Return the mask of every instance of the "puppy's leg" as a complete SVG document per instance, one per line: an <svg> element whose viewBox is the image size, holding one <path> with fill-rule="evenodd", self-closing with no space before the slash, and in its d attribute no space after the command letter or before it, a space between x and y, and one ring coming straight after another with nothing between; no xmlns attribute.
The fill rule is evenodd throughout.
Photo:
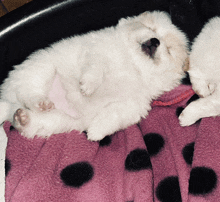
<svg viewBox="0 0 220 202"><path fill-rule="evenodd" d="M103 78L106 66L107 66L108 62L103 56L104 55L94 54L96 53L92 53L87 55L87 62L82 69L82 74L80 80L80 87L82 94L88 96L92 94L102 83L103 82Z"/></svg>
<svg viewBox="0 0 220 202"><path fill-rule="evenodd" d="M140 112L141 111L137 103L135 103L131 101L126 101L128 102L119 102L111 103L104 108L94 119L88 128L87 135L89 140L94 141L102 140L105 136L110 135L119 130L124 129L129 126L139 122L142 116ZM147 110L145 114L146 116L147 114Z"/></svg>
<svg viewBox="0 0 220 202"><path fill-rule="evenodd" d="M103 78L103 71L101 69L97 68L92 68L88 70L83 74L82 75L80 81L80 89L83 95L89 96L90 95L101 85Z"/></svg>
<svg viewBox="0 0 220 202"><path fill-rule="evenodd" d="M27 124L29 121L29 116L27 112L27 110L19 108L18 111L17 109L14 115L14 121L20 125L27 125ZM48 112L53 109L55 109L55 106L53 102L46 98L44 99L42 99L38 104L37 102L35 107L40 111L43 112Z"/></svg>
<svg viewBox="0 0 220 202"><path fill-rule="evenodd" d="M217 86L213 83L211 83L207 81L204 79L199 78L191 76L190 77L190 78L192 85L193 90L201 97L206 97L212 94L214 91L216 87Z"/></svg>
<svg viewBox="0 0 220 202"><path fill-rule="evenodd" d="M14 102L22 103L23 107L33 110L40 110L46 106L44 105L50 105L50 102L47 97L48 93L52 86L56 73L56 66L52 63L51 59L46 51L42 50L33 55L15 68L12 72L11 70L9 77L3 85L4 97L7 100L11 100L11 95L12 93L16 94L12 97L15 99ZM45 107L50 109L50 106Z"/></svg>
<svg viewBox="0 0 220 202"><path fill-rule="evenodd" d="M65 132L69 132L74 129L79 131L81 132L84 130L80 120L79 119L75 119L66 114L60 110L54 109L48 112L49 111L41 112L33 111L25 109L18 109L14 116L13 126L24 136L29 138L33 138L36 135L40 137L48 137L52 135L52 134L56 134Z"/></svg>
<svg viewBox="0 0 220 202"><path fill-rule="evenodd" d="M207 117L216 116L220 115L220 98L219 93L215 92L209 96L205 97L206 98L201 98L189 104L183 111L180 115L179 117L180 125L183 126L187 126L191 125L201 118Z"/></svg>

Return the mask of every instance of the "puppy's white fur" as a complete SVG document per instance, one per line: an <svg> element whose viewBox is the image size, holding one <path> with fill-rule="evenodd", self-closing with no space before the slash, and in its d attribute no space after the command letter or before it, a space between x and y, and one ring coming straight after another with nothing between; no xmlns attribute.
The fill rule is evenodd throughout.
<svg viewBox="0 0 220 202"><path fill-rule="evenodd" d="M193 89L201 98L189 104L186 108L181 114L179 118L181 126L188 126L194 123L201 118L220 115L220 17L215 17L210 20L205 25L201 32L194 41L190 55L190 63L189 74Z"/></svg>
<svg viewBox="0 0 220 202"><path fill-rule="evenodd" d="M74 129L81 131L87 130L88 139L94 141L103 139L106 136L139 122L141 118L146 116L151 108L150 105L151 101L159 96L165 91L169 91L178 85L183 75L183 67L188 55L186 36L176 27L172 23L167 13L157 11L153 12L147 12L135 17L120 20L117 26L103 29L98 31L79 36L75 36L58 42L53 44L49 47L38 51L29 56L22 64L15 66L1 87L0 121L10 120L17 129L25 136L31 138L36 135L46 137L56 133L68 132ZM48 100L48 93L56 75L59 75L62 84L66 92L66 98L70 106L76 110L79 115L77 120L60 110L51 108L50 100ZM157 38L160 42L153 57L148 55L142 50L141 45L152 38ZM19 112L13 120L13 115L18 108L23 109Z"/></svg>

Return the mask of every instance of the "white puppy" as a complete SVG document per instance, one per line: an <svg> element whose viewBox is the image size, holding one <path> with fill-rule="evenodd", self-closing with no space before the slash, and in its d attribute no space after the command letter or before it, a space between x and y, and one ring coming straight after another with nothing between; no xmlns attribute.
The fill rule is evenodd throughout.
<svg viewBox="0 0 220 202"><path fill-rule="evenodd" d="M117 26L103 29L98 31L79 36L75 36L58 42L53 44L49 47L38 51L29 56L22 64L15 66L1 87L0 122L8 120L25 136L31 138L36 135L46 137L56 133L68 132L74 129L81 131L87 130L88 139L94 141L103 139L106 136L139 122L141 118L146 116L151 108L150 104L152 100L160 96L163 92L168 91L179 85L184 73L183 68L188 55L186 36L176 27L172 23L167 13L156 11L154 12L147 12L135 17L120 20ZM61 110L54 108L54 104L49 100L48 96L51 86L56 75L58 75L63 86L66 91L66 98L71 108L77 111L78 117L74 118L65 113Z"/></svg>
<svg viewBox="0 0 220 202"><path fill-rule="evenodd" d="M201 98L191 103L184 109L179 118L181 126L188 126L194 123L201 118L220 115L220 17L214 17L205 25L201 32L194 41L190 55L190 64L189 73L192 86L193 89Z"/></svg>

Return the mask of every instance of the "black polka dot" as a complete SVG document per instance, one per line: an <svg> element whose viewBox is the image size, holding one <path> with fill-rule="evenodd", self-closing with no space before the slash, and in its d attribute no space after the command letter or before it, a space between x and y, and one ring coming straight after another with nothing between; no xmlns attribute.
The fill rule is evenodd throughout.
<svg viewBox="0 0 220 202"><path fill-rule="evenodd" d="M201 119L199 119L199 120L194 123L197 124L201 124L199 123L203 120Z"/></svg>
<svg viewBox="0 0 220 202"><path fill-rule="evenodd" d="M171 176L166 178L159 183L156 190L156 195L158 199L162 202L180 202L182 201L181 197L181 193L180 190L178 177L174 176Z"/></svg>
<svg viewBox="0 0 220 202"><path fill-rule="evenodd" d="M108 146L111 144L111 137L109 136L107 136L99 142L99 144L101 147Z"/></svg>
<svg viewBox="0 0 220 202"><path fill-rule="evenodd" d="M187 164L192 165L194 151L194 147L195 143L193 142L189 144L188 144L183 148L182 153L183 157Z"/></svg>
<svg viewBox="0 0 220 202"><path fill-rule="evenodd" d="M151 157L152 156L157 155L161 150L164 146L164 140L162 136L156 133L149 133L144 136L144 140L148 151Z"/></svg>
<svg viewBox="0 0 220 202"><path fill-rule="evenodd" d="M142 149L134 149L136 150L131 151L127 157L125 163L125 168L130 171L137 171L150 168L152 168L150 159L149 154L146 150Z"/></svg>
<svg viewBox="0 0 220 202"><path fill-rule="evenodd" d="M191 85L190 77L189 76L188 71L187 73L186 71L185 76L182 80L181 83L185 85Z"/></svg>
<svg viewBox="0 0 220 202"><path fill-rule="evenodd" d="M75 187L79 188L81 186L85 183L92 179L94 172L92 167L89 163L85 162L77 162L79 163L72 164L68 166L62 170L60 176L63 182L68 186Z"/></svg>
<svg viewBox="0 0 220 202"><path fill-rule="evenodd" d="M196 94L195 94L187 101L187 105L194 101L198 100L199 98L200 97Z"/></svg>
<svg viewBox="0 0 220 202"><path fill-rule="evenodd" d="M7 176L9 171L10 171L11 167L11 163L10 162L8 159L5 159L5 176Z"/></svg>
<svg viewBox="0 0 220 202"><path fill-rule="evenodd" d="M16 130L11 124L10 129L10 131L12 131Z"/></svg>
<svg viewBox="0 0 220 202"><path fill-rule="evenodd" d="M178 118L184 109L183 107L178 107L176 110L176 115Z"/></svg>
<svg viewBox="0 0 220 202"><path fill-rule="evenodd" d="M211 193L216 186L217 182L217 176L215 172L211 169L206 167L196 167L191 170L189 184L189 193L193 194L194 195L202 195L206 194Z"/></svg>

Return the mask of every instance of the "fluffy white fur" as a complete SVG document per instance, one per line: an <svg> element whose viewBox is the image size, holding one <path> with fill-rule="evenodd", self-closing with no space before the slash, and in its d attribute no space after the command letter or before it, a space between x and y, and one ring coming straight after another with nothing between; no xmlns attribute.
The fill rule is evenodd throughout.
<svg viewBox="0 0 220 202"><path fill-rule="evenodd" d="M194 41L190 55L190 64L189 73L192 84L193 89L201 98L189 104L184 110L179 117L181 126L188 126L194 123L201 118L220 115L220 17L214 17L205 25L201 32Z"/></svg>
<svg viewBox="0 0 220 202"><path fill-rule="evenodd" d="M2 122L8 120L25 136L31 138L36 135L46 137L58 133L67 132L75 129L81 131L87 130L88 139L94 141L103 139L106 136L139 122L141 118L146 116L151 108L150 105L151 101L159 96L165 91L169 91L181 83L180 81L183 76L183 67L188 56L187 43L186 36L176 27L172 23L167 13L156 11L154 12L147 12L135 17L130 17L126 19L121 19L116 27L107 28L86 34L65 39L53 44L49 47L38 51L29 56L22 64L15 66L1 87L0 120ZM76 120L62 111L54 108L53 104L48 98L48 93L56 75L59 75L62 84L66 92L66 98L70 106L76 110L79 116ZM143 52L142 45L153 38L158 39L160 43L153 55L148 54L147 50Z"/></svg>

